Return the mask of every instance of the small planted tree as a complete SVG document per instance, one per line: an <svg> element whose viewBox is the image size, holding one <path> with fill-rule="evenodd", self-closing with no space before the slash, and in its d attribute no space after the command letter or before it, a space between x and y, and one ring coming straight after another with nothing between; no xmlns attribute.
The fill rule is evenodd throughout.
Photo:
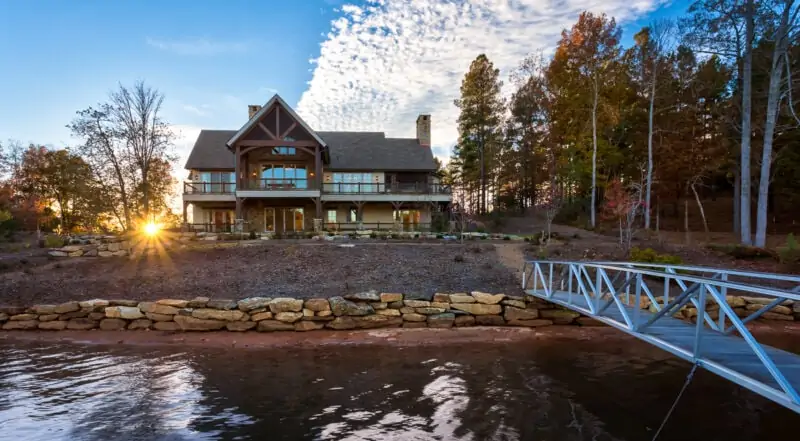
<svg viewBox="0 0 800 441"><path fill-rule="evenodd" d="M632 241L638 229L637 217L643 213L645 208L644 195L644 186L642 182L633 183L626 185L618 178L614 178L609 184L606 190L603 212L605 218L611 220L616 220L619 228L619 237L620 245L626 255L630 252Z"/></svg>
<svg viewBox="0 0 800 441"><path fill-rule="evenodd" d="M545 216L545 222L546 234L544 238L545 244L549 242L551 236L552 224L563 204L563 195L559 186L553 181L551 181L550 185L544 196L544 200L541 206Z"/></svg>

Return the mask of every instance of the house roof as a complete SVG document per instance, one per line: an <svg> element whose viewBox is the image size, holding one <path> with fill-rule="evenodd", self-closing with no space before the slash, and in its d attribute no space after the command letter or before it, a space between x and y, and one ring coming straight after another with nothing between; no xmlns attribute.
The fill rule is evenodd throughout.
<svg viewBox="0 0 800 441"><path fill-rule="evenodd" d="M436 170L434 158L430 147L419 145L416 139L394 138L386 138L384 132L316 132L323 144L328 146L330 157L330 165L326 167L333 170L376 170L421 171ZM185 165L185 169L231 169L235 168L234 155L227 147L227 143L237 134L237 130L202 130Z"/></svg>
<svg viewBox="0 0 800 441"><path fill-rule="evenodd" d="M226 144L228 147L232 147L236 141L249 132L262 118L265 115L273 108L275 104L280 104L300 126L306 130L314 139L324 147L327 144L318 135L314 130L309 127L279 95L275 94L271 99L254 114L240 130L236 131L234 135L228 140Z"/></svg>

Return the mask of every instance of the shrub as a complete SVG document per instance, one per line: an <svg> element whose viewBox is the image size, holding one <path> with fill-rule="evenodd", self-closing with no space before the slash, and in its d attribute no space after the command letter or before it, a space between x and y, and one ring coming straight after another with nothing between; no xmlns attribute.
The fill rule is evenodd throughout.
<svg viewBox="0 0 800 441"><path fill-rule="evenodd" d="M776 251L780 262L786 264L794 264L800 262L800 246L792 233L787 236L786 245L782 247L778 247Z"/></svg>
<svg viewBox="0 0 800 441"><path fill-rule="evenodd" d="M459 254L454 256L454 261L457 262L464 262L464 256Z"/></svg>
<svg viewBox="0 0 800 441"><path fill-rule="evenodd" d="M62 237L55 235L48 235L45 239L45 247L50 248L59 248L64 246L65 241Z"/></svg>
<svg viewBox="0 0 800 441"><path fill-rule="evenodd" d="M503 236L503 239L502 240L506 241L510 241L511 237L510 239L510 236Z"/></svg>
<svg viewBox="0 0 800 441"><path fill-rule="evenodd" d="M256 235L255 231L252 231L252 229L249 233L249 238L250 240L254 240L256 239Z"/></svg>
<svg viewBox="0 0 800 441"><path fill-rule="evenodd" d="M651 263L671 265L679 265L683 264L682 258L678 256L667 254L660 254L651 248L641 249L637 247L633 247L630 251L630 260L634 262Z"/></svg>
<svg viewBox="0 0 800 441"><path fill-rule="evenodd" d="M370 238L372 239L376 239L377 237L377 233L373 232L370 233Z"/></svg>

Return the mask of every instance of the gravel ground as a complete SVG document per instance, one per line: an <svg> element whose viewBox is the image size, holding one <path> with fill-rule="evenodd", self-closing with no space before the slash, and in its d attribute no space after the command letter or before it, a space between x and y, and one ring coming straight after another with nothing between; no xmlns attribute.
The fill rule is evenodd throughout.
<svg viewBox="0 0 800 441"><path fill-rule="evenodd" d="M431 294L438 291L459 292L479 290L517 295L522 294L511 270L505 267L498 257L493 246L488 244L438 244L434 245L360 244L347 248L326 244L266 244L243 248L187 250L172 252L167 256L152 256L139 260L110 258L104 259L66 260L40 267L0 274L0 305L27 305L97 298L151 300L201 296L238 299L253 296L284 296L300 298L327 297L373 289L383 292L400 292L408 294Z"/></svg>

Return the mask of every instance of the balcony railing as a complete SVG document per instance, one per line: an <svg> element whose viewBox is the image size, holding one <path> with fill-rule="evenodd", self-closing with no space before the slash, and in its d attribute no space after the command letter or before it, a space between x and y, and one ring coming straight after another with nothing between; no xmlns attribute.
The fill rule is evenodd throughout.
<svg viewBox="0 0 800 441"><path fill-rule="evenodd" d="M393 183L388 184L384 183L327 183L323 184L323 191L326 193L341 194L451 194L451 186L443 184L420 182L414 182L412 183Z"/></svg>
<svg viewBox="0 0 800 441"><path fill-rule="evenodd" d="M231 194L235 193L236 187L236 183L222 182L184 182L184 194Z"/></svg>
<svg viewBox="0 0 800 441"><path fill-rule="evenodd" d="M246 181L244 190L262 190L271 191L294 190L316 190L315 186L315 181L304 178L263 178L259 179L250 179Z"/></svg>

